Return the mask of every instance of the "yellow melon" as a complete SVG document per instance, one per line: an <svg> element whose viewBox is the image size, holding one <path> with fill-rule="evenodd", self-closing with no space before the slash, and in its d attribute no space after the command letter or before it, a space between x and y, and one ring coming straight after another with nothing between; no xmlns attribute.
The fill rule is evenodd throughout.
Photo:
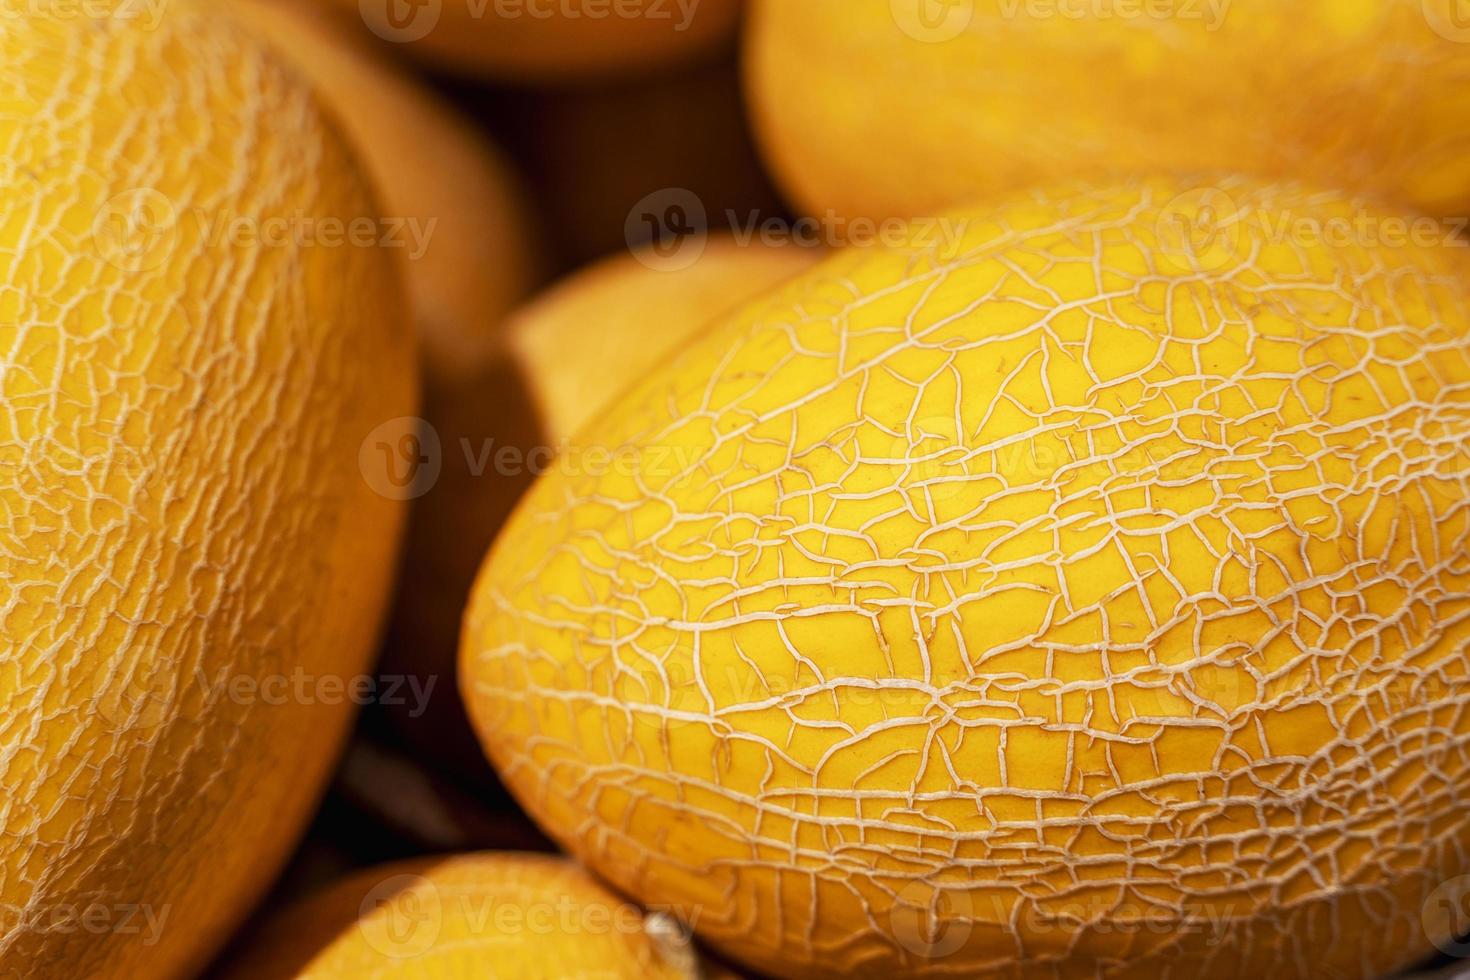
<svg viewBox="0 0 1470 980"><path fill-rule="evenodd" d="M579 430L625 388L632 386L719 316L805 270L825 253L815 248L740 239L731 234L690 237L663 254L650 245L603 260L567 278L519 310L508 325L507 340L546 446L556 447L573 441Z"/></svg>
<svg viewBox="0 0 1470 980"><path fill-rule="evenodd" d="M752 243L747 247L724 235L703 241L689 241L670 264L648 252L624 253L572 275L516 312L502 328L503 352L479 377L430 391L430 414L443 461L437 486L418 502L411 526L407 565L414 571L402 585L385 671L444 679L428 711L394 711L402 732L418 747L463 773L474 774L486 766L461 706L442 701L452 693L461 618L473 579L491 539L534 476L551 469L613 466L600 449L574 439L581 424L714 319L764 289L799 272L814 260L813 249Z"/></svg>
<svg viewBox="0 0 1470 980"><path fill-rule="evenodd" d="M520 181L506 157L475 128L328 15L296 0L230 0L229 7L313 82L359 152L376 187L385 221L385 245L401 259L431 383L474 377L498 347L499 328L506 314L526 295L541 273L539 246Z"/></svg>
<svg viewBox="0 0 1470 980"><path fill-rule="evenodd" d="M361 235L377 221L366 180L303 84L209 8L177 2L144 17L135 3L62 14L45 9L7 14L0 39L0 469L0 976L169 979L199 968L278 870L316 800L352 713L342 688L367 669L395 558L402 504L376 493L359 456L377 425L415 411L414 347L391 260Z"/></svg>
<svg viewBox="0 0 1470 980"><path fill-rule="evenodd" d="M449 680L466 590L504 511L480 506L485 480L467 471L458 442L428 434L481 433L504 411L503 353L505 319L541 276L541 246L518 178L503 155L473 127L325 11L286 0L232 0L231 9L313 82L361 154L373 180L407 284L424 355L425 381L424 431L393 433L389 463L399 469L405 482L400 495L414 500L403 575L384 652L381 672L396 679L404 696L389 698L383 709L401 733L424 750L464 744L458 758L462 769L482 768ZM405 437L426 448L412 480L399 446Z"/></svg>
<svg viewBox="0 0 1470 980"><path fill-rule="evenodd" d="M1379 194L1441 214L1463 214L1470 205L1470 139L1461 123L1470 110L1470 30L1454 19L1455 0L1095 0L754 0L746 52L754 118L771 163L798 204L809 210L876 217L925 215L1035 183L1116 174L1233 170L1286 179L1307 179Z"/></svg>
<svg viewBox="0 0 1470 980"><path fill-rule="evenodd" d="M1470 886L1470 773L1462 758L1470 711L1470 258L1464 250L1391 238L1403 218L1330 193L1234 180L1207 187L1153 179L1102 189L1030 194L994 208L953 214L946 243L918 230L909 246L843 251L729 319L610 408L580 437L632 463L604 474L552 473L531 491L486 560L466 615L461 681L483 744L508 784L547 831L631 897L704 909L695 928L721 951L781 977L1291 978L1381 975L1411 962L1450 931L1446 911Z"/></svg>
<svg viewBox="0 0 1470 980"><path fill-rule="evenodd" d="M732 36L740 11L739 0L450 0L404 3L400 0L316 0L336 9L343 16L357 19L376 36L436 66L468 74L510 80L553 82L646 71L705 55Z"/></svg>
<svg viewBox="0 0 1470 980"><path fill-rule="evenodd" d="M702 980L700 960L686 932L670 914L648 916L612 893L569 860L545 855L488 852L447 857L415 859L359 872L290 907L241 939L224 965L223 977L244 980L346 980L389 975L407 980L522 980Z"/></svg>

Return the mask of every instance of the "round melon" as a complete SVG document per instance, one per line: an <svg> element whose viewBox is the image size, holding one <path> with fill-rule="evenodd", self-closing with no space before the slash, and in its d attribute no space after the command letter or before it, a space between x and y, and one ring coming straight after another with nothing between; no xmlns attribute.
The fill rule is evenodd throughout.
<svg viewBox="0 0 1470 980"><path fill-rule="evenodd" d="M1328 192L1234 179L1207 186L1160 179L1044 193L947 217L948 236L916 227L910 244L841 252L731 317L604 412L580 437L629 462L604 474L552 473L529 494L485 562L465 618L461 681L483 744L508 784L548 832L631 897L704 909L695 928L728 955L776 977L1293 978L1388 975L1448 936L1452 903L1470 889L1470 775L1463 763L1470 699L1470 257L1392 212Z"/></svg>
<svg viewBox="0 0 1470 980"><path fill-rule="evenodd" d="M208 6L180 2L144 18L131 3L95 7L87 18L21 12L0 29L0 148L0 660L0 976L162 979L190 975L204 964L278 870L314 805L353 713L342 688L368 669L395 562L403 504L375 491L378 479L358 461L377 426L416 410L415 350L392 262L381 249L345 244L353 228L377 222L367 181L304 84Z"/></svg>
<svg viewBox="0 0 1470 980"><path fill-rule="evenodd" d="M575 977L602 980L701 980L706 976L687 932L669 915L646 916L565 858L508 852L487 852L454 856L416 859L360 871L283 910L237 942L221 971L226 980L346 980L389 975L407 980L558 980Z"/></svg>
<svg viewBox="0 0 1470 980"><path fill-rule="evenodd" d="M740 0L442 0L404 4L399 0L312 0L336 9L340 16L356 19L376 36L431 65L464 74L513 81L555 83L647 72L707 55L732 37L740 12Z"/></svg>
<svg viewBox="0 0 1470 980"><path fill-rule="evenodd" d="M754 121L771 164L795 201L809 212L876 217L924 215L1035 184L1116 174L1232 170L1279 179L1304 179L1376 194L1440 214L1463 215L1470 204L1470 137L1460 123L1470 112L1470 33L1454 16L1454 0L1176 0L1080 2L1062 0L753 0L745 54Z"/></svg>

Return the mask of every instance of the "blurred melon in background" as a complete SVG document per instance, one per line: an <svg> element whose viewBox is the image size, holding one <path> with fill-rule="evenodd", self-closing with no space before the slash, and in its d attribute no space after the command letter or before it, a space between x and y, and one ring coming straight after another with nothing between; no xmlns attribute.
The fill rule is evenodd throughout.
<svg viewBox="0 0 1470 980"><path fill-rule="evenodd" d="M745 37L745 65L755 124L772 169L802 209L875 217L926 215L1032 185L1130 174L1228 171L1335 186L1440 215L1464 215L1470 194L1470 32L1459 0L1162 0L1152 3L1070 3L1051 0L752 0Z"/></svg>
<svg viewBox="0 0 1470 980"><path fill-rule="evenodd" d="M297 0L324 4L384 41L402 47L405 54L432 68L479 77L532 83L591 82L611 76L652 73L698 57L732 37L739 17L740 0L515 0Z"/></svg>

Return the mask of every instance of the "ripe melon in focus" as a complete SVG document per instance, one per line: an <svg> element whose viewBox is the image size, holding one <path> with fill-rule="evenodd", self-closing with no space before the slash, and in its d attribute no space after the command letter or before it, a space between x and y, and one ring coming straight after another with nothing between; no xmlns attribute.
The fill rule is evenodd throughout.
<svg viewBox="0 0 1470 980"><path fill-rule="evenodd" d="M0 785L0 976L170 979L197 971L275 875L313 809L353 712L328 686L368 670L394 567L403 505L376 494L358 467L359 446L379 424L416 411L415 352L393 265L379 249L327 246L319 235L375 216L367 181L304 84L206 5L172 3L153 21L113 7L72 19L37 13L8 16L0 40L0 460Z"/></svg>
<svg viewBox="0 0 1470 980"><path fill-rule="evenodd" d="M508 852L415 859L361 871L282 911L238 942L222 973L226 980L345 980L387 975L412 980L558 980L579 977L613 980L699 980L712 974L701 973L698 955L684 931L668 919L647 917L566 858Z"/></svg>
<svg viewBox="0 0 1470 980"><path fill-rule="evenodd" d="M815 259L811 249L754 244L744 248L731 238L711 237L696 258L680 253L687 266L673 268L644 252L613 257L570 276L517 311L501 328L502 353L481 376L430 391L431 414L444 459L438 484L416 504L408 547L408 561L384 670L440 678L431 709L415 719L395 711L400 731L418 748L463 774L488 778L483 757L461 706L443 700L457 695L454 682L461 619L471 585L491 540L536 473L559 466L611 465L597 450L574 439L582 424L718 316L807 267Z"/></svg>
<svg viewBox="0 0 1470 980"><path fill-rule="evenodd" d="M1281 179L1303 179L1375 194L1439 215L1462 215L1470 204L1470 47L1470 36L1451 16L1454 0L1254 0L1074 5L1043 0L801 0L753 0L745 53L755 128L781 184L807 212L876 217L924 215L1035 184L1113 174L1231 170Z"/></svg>
<svg viewBox="0 0 1470 980"><path fill-rule="evenodd" d="M509 0L444 0L405 7L396 0L315 0L356 21L378 37L433 67L467 75L513 82L556 83L593 81L609 76L645 73L705 56L732 38L740 15L740 0Z"/></svg>
<svg viewBox="0 0 1470 980"><path fill-rule="evenodd" d="M542 828L635 900L704 908L696 930L718 950L774 977L1319 978L1386 975L1421 958L1451 932L1445 911L1470 887L1470 775L1462 758L1470 717L1470 260L1458 247L1341 242L1333 228L1388 228L1397 215L1332 193L1232 179L1207 187L1157 179L1102 189L1030 194L992 208L958 212L904 246L842 251L731 317L610 407L578 437L637 464L602 473L552 472L530 492L488 556L466 613L460 680L484 748ZM1326 241L1280 232L1287 215L1323 228Z"/></svg>

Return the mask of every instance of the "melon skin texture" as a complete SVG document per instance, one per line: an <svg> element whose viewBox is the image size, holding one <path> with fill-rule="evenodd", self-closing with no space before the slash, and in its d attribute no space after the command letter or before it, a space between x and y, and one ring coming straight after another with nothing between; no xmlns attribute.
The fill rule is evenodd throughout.
<svg viewBox="0 0 1470 980"><path fill-rule="evenodd" d="M231 10L310 81L360 153L375 184L382 213L402 231L392 252L404 274L423 353L425 392L423 418L441 438L442 461L437 482L413 499L404 564L381 666L383 674L413 678L428 700L427 711L417 696L399 698L383 710L410 744L473 776L485 776L485 766L464 721L451 680L460 619L468 586L506 510L483 506L485 479L469 474L455 434L480 434L503 410L506 319L540 279L544 257L521 184L508 159L474 127L328 11L294 0L232 0Z"/></svg>
<svg viewBox="0 0 1470 980"><path fill-rule="evenodd" d="M323 245L329 226L375 216L366 180L305 86L210 7L179 2L158 18L9 16L0 34L0 441L0 782L0 977L186 977L205 963L279 869L315 804L353 713L339 686L368 669L391 582L403 505L375 493L358 464L358 447L381 422L416 411L415 351L393 263L378 249Z"/></svg>
<svg viewBox="0 0 1470 980"><path fill-rule="evenodd" d="M315 0L354 20L380 38L434 68L501 81L547 83L589 82L609 77L642 74L707 56L733 37L741 9L740 0L622 0L614 5L601 0L452 0L418 5L407 17L397 16L388 0Z"/></svg>
<svg viewBox="0 0 1470 980"><path fill-rule="evenodd" d="M688 267L666 268L641 251L612 257L567 277L526 304L499 325L500 352L478 376L456 384L436 386L429 392L429 415L442 446L443 466L438 484L415 504L405 566L411 570L401 588L383 669L439 679L429 709L416 719L399 710L394 716L409 742L459 773L483 783L491 782L483 755L461 704L452 703L462 615L476 574L491 541L537 473L548 470L611 467L600 446L578 440L578 430L626 388L635 383L716 318L809 266L816 257L811 249L738 244L730 237L712 237Z"/></svg>
<svg viewBox="0 0 1470 980"><path fill-rule="evenodd" d="M1231 170L1279 179L1301 179L1372 193L1433 213L1462 216L1470 205L1470 140L1460 123L1470 111L1470 44L1456 42L1447 0L1247 0L1127 4L978 0L941 4L918 0L753 0L744 47L753 121L771 166L790 195L808 212L875 217L928 215L1036 184L1113 175Z"/></svg>
<svg viewBox="0 0 1470 980"><path fill-rule="evenodd" d="M699 934L744 965L779 977L1238 978L1382 976L1420 959L1451 930L1432 894L1470 872L1465 686L1470 625L1470 261L1460 249L1277 239L1282 216L1383 226L1393 215L1325 192L1232 180L1206 187L1163 180L1041 194L950 216L957 238L839 253L728 319L605 412L582 436L642 463L604 476L549 475L528 496L486 560L466 615L460 680L486 750L513 791L550 834L630 897L701 910ZM1222 213L1244 216L1215 238L1179 236L1178 227L1214 228Z"/></svg>
<svg viewBox="0 0 1470 980"><path fill-rule="evenodd" d="M288 0L229 0L229 8L314 85L360 155L376 188L382 213L391 222L385 247L401 260L430 382L450 383L474 376L497 351L503 319L534 286L541 273L541 251L520 179L508 158L465 119L340 22L314 6Z"/></svg>
<svg viewBox="0 0 1470 980"><path fill-rule="evenodd" d="M360 871L287 908L241 939L221 965L223 980L354 980L367 976L390 976L411 980L559 980L566 977L605 980L700 980L698 954L683 931L662 929L567 858L509 852L486 852L411 860Z"/></svg>

